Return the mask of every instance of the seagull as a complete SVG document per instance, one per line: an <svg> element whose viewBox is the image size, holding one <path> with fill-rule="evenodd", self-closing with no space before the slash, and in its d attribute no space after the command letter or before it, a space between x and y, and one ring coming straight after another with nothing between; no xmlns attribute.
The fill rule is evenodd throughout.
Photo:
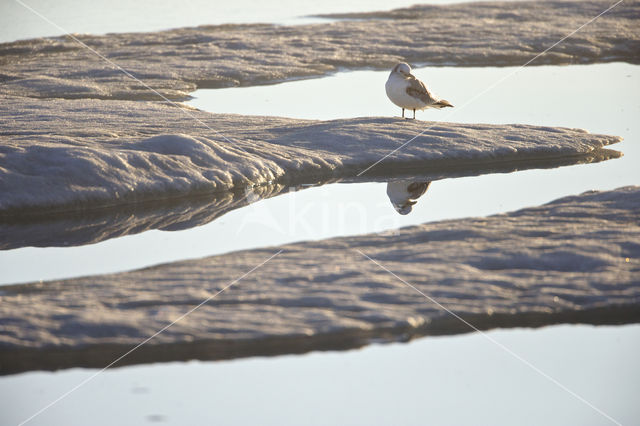
<svg viewBox="0 0 640 426"><path fill-rule="evenodd" d="M387 194L395 210L402 215L407 215L412 211L412 207L416 204L418 198L425 194L430 185L431 182L403 180L399 180L397 181L389 181L387 184Z"/></svg>
<svg viewBox="0 0 640 426"><path fill-rule="evenodd" d="M413 119L415 119L415 111L430 108L435 108L439 109L454 106L449 102L439 98L431 93L424 84L424 83L411 74L411 69L409 65L405 63L399 63L393 68L385 85L386 92L389 99L396 105L402 108L402 116L404 119L404 109L413 109Z"/></svg>

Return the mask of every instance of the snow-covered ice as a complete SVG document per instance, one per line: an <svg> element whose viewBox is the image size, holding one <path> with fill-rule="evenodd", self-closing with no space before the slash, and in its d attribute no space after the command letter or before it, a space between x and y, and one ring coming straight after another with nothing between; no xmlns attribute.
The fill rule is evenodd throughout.
<svg viewBox="0 0 640 426"><path fill-rule="evenodd" d="M438 222L400 229L397 235L368 235L294 244L168 264L131 272L4 287L0 294L0 369L5 373L35 369L51 369L78 366L102 367L282 249L282 253L128 356L124 363L195 359L215 359L264 354L295 353L321 349L341 349L365 345L372 341L390 341L424 335L470 332L470 328L358 253L367 255L478 328L536 326L564 322L580 322L597 324L635 322L640 318L640 187L627 187L612 191L587 193L560 199L545 205L495 216Z"/></svg>
<svg viewBox="0 0 640 426"><path fill-rule="evenodd" d="M387 12L335 16L349 19L328 23L297 26L282 26L262 24L205 26L150 33L111 34L106 36L76 35L81 41L143 81L167 98L185 100L194 89L275 83L292 78L318 77L344 69L389 69L397 63L472 66L503 66L524 64L611 6L608 0L590 1L541 1L472 3L441 6L419 6ZM0 94L39 97L160 100L158 96L68 37L26 40L0 45ZM626 0L534 61L531 65L589 63L623 61L637 64L640 57L640 0Z"/></svg>
<svg viewBox="0 0 640 426"><path fill-rule="evenodd" d="M550 163L566 157L591 158L617 154L602 151L603 147L620 141L620 137L590 134L583 130L526 125L506 125L431 123L393 118L374 117L321 121L208 113L191 109L184 110L167 104L131 101L76 100L3 97L0 108L0 213L6 216L100 207L238 189L275 182L287 184L354 177L410 139L423 134L361 176L400 174L403 168L414 166L432 173L473 174L495 171L496 165L518 163L527 169L525 162Z"/></svg>

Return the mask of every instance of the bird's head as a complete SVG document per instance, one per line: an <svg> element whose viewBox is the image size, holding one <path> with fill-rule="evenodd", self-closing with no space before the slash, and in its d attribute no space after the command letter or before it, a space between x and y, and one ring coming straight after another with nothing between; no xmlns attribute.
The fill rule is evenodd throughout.
<svg viewBox="0 0 640 426"><path fill-rule="evenodd" d="M410 75L411 71L411 70L410 66L406 63L399 63L394 67L393 72L397 72L405 76L406 76Z"/></svg>
<svg viewBox="0 0 640 426"><path fill-rule="evenodd" d="M413 200L408 200L402 204L398 204L394 205L395 209L398 213L402 215L406 215L410 213L412 210L413 204L414 206L417 202Z"/></svg>

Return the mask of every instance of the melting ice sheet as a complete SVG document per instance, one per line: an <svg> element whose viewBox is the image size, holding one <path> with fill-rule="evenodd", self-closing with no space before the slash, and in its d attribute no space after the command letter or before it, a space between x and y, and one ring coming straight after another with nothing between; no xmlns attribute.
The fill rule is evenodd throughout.
<svg viewBox="0 0 640 426"><path fill-rule="evenodd" d="M39 369L102 367L194 306L196 310L123 360L119 365L193 359L220 359L359 347L375 341L395 341L419 336L470 332L471 328L424 295L431 295L479 329L526 326L531 327L560 323L619 324L634 322L639 319L640 229L640 185L611 191L591 192L502 215L439 222L400 229L392 235L371 234L257 249L168 264L126 273L4 287L1 292L0 321L4 325L0 340L0 374ZM238 285L217 296L220 288L233 282ZM238 279L242 271L249 271L259 265L259 270ZM403 278L423 293L416 294Z"/></svg>
<svg viewBox="0 0 640 426"><path fill-rule="evenodd" d="M621 61L638 63L638 14L640 4L639 0L626 0L613 7L608 0L592 0L568 3L552 1L461 3L444 7L425 5L368 15L350 15L348 20L315 25L279 26L261 24L180 28L169 31L131 34L112 34L105 36L79 35L83 42L95 47L104 55L144 80L165 96L175 100L184 100L197 87L222 87L268 84L294 77L320 77L344 68L353 69L368 67L387 70L401 58L414 63L466 66L518 66L553 45L552 49L536 59L537 64L565 64ZM70 39L61 37L56 39L35 39L4 46L3 77L6 81L0 87L0 93L19 96L115 99L138 99L157 100L157 95L140 85L132 84L128 77L116 70L105 70L103 61L88 61L86 55L78 55L79 45ZM596 25L584 24L599 15ZM581 27L568 38L568 32Z"/></svg>
<svg viewBox="0 0 640 426"><path fill-rule="evenodd" d="M562 196L592 189L610 189L640 182L637 116L640 112L640 73L637 66L625 64L554 67L530 67L520 70L469 104L464 105L477 94L516 70L512 68L430 68L414 70L435 92L447 97L457 106L453 110L418 112L418 118L470 122L509 123L532 123L583 128L593 132L624 136L625 141L614 146L626 154L623 158L590 165L580 165L549 170L532 170L505 175L499 174L435 181L406 217L398 215L391 205L384 183L333 185L293 192L286 188L280 196L253 203L250 207L230 212L205 226L174 232L151 231L107 240L98 244L72 248L24 248L0 252L0 282L5 284L127 270L158 263L223 253L242 249L343 235L377 232L435 220L492 214L544 203ZM398 115L399 111L385 98L383 86L387 73L362 71L342 74L323 79L291 82L278 85L196 92L192 105L214 112L235 112L247 114L269 114L309 118L355 117L373 114ZM313 101L300 102L300 92ZM613 103L592 102L595 99L615 100ZM335 93L341 94L340 102L336 101ZM120 235L140 230L123 231Z"/></svg>

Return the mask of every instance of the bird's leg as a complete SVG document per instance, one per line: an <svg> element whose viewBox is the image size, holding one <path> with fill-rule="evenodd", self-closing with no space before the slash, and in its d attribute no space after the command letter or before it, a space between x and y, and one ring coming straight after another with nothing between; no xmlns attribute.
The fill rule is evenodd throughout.
<svg viewBox="0 0 640 426"><path fill-rule="evenodd" d="M417 110L413 109L413 119L415 119L415 111Z"/></svg>
<svg viewBox="0 0 640 426"><path fill-rule="evenodd" d="M402 108L402 118L404 118L404 108Z"/></svg>

